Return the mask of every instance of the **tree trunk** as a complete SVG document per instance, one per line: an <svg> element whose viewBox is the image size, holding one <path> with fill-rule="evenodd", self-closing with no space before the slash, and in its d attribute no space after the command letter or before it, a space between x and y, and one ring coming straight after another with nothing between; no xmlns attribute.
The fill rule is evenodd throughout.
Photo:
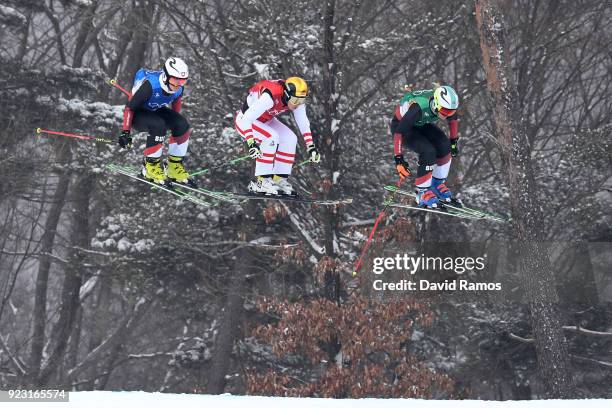
<svg viewBox="0 0 612 408"><path fill-rule="evenodd" d="M72 224L72 247L70 259L70 264L66 266L63 286L60 301L60 311L58 321L53 329L51 340L54 345L51 349L50 356L45 366L41 371L37 385L43 386L47 384L51 376L64 358L68 343L80 305L79 293L83 278L81 267L83 260L82 252L77 248L87 248L89 244L89 207L91 195L91 183L92 177L84 175L75 183L74 192L74 210Z"/></svg>
<svg viewBox="0 0 612 408"><path fill-rule="evenodd" d="M92 317L89 323L89 330L90 336L87 348L88 353L97 348L103 341L106 334L111 330L111 321L108 312L111 306L111 299L112 279L109 273L103 273L100 277L100 281L98 290L98 294L92 307ZM94 364L88 371L88 377L94 379L98 370ZM93 380L86 384L82 389L92 391L95 389L95 381Z"/></svg>
<svg viewBox="0 0 612 408"><path fill-rule="evenodd" d="M328 0L325 7L323 19L324 36L323 43L323 56L322 61L323 85L320 92L326 114L324 120L324 126L322 134L323 143L319 143L324 158L322 165L326 166L324 179L330 183L327 195L332 195L334 191L333 175L337 168L337 159L339 152L335 143L338 135L333 133L333 122L334 116L337 112L336 81L336 74L338 70L334 47L335 31L334 27L335 9L335 0ZM334 207L324 206L321 210L323 214L322 219L323 224L325 255L334 258L335 254L336 227L338 223L338 210ZM340 302L340 277L337 268L332 268L324 273L324 297L336 302Z"/></svg>
<svg viewBox="0 0 612 408"><path fill-rule="evenodd" d="M225 377L230 368L232 351L236 339L240 333L240 329L243 319L243 307L246 284L246 278L255 260L252 247L245 247L240 250L240 254L236 256L234 272L229 279L226 299L216 339L214 352L211 363L210 374L208 378L207 392L211 394L220 394L224 392L226 383ZM255 223L256 210L255 203L251 202L245 208L244 212L245 216L237 218L237 225L241 226L238 233L239 239L247 242L252 239Z"/></svg>
<svg viewBox="0 0 612 408"><path fill-rule="evenodd" d="M81 67L83 62L83 59L88 48L87 43L87 37L94 28L93 21L96 15L97 1L94 1L84 12L83 20L80 25L79 31L75 41L73 62L72 66L76 68Z"/></svg>
<svg viewBox="0 0 612 408"><path fill-rule="evenodd" d="M42 256L39 263L38 271L36 281L33 316L32 317L32 340L29 358L29 367L27 383L34 386L40 371L42 359L42 353L45 341L45 330L47 315L47 297L49 273L51 265L51 256ZM43 235L41 239L41 254L52 254L57 228L64 205L70 180L68 175L61 174L52 201L52 206L45 222L45 227ZM63 144L59 146L60 151L58 160L65 163L70 156L69 148Z"/></svg>
<svg viewBox="0 0 612 408"><path fill-rule="evenodd" d="M568 398L576 395L571 375L566 341L562 332L558 309L558 297L556 292L554 275L546 249L542 242L545 238L541 213L541 206L536 197L534 175L530 147L518 103L518 97L510 65L509 52L506 42L506 32L497 1L493 0L477 0L476 5L476 18L479 30L481 47L488 88L494 100L493 120L497 139L501 147L501 154L510 193L510 200L515 234L521 257L519 261L522 283L530 309L540 378L545 386L547 398Z"/></svg>
<svg viewBox="0 0 612 408"><path fill-rule="evenodd" d="M156 6L151 1L143 0L141 5L137 7L137 12L134 13L135 19L132 23L134 28L134 33L132 45L128 53L128 58L121 77L123 83L131 85L136 71L145 65L146 57L146 52L152 39L150 33L154 32L153 21Z"/></svg>

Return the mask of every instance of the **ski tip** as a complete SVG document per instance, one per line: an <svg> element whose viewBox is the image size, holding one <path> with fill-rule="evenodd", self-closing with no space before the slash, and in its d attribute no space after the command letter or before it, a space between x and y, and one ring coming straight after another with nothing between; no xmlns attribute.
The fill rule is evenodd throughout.
<svg viewBox="0 0 612 408"><path fill-rule="evenodd" d="M36 133L39 134L43 131L42 130L39 126L36 130Z"/></svg>
<svg viewBox="0 0 612 408"><path fill-rule="evenodd" d="M352 276L355 277L357 275L357 271L356 270L352 272Z"/></svg>
<svg viewBox="0 0 612 408"><path fill-rule="evenodd" d="M115 85L117 81L116 80L115 78L111 78L113 79L109 79L108 82L109 84L114 85Z"/></svg>

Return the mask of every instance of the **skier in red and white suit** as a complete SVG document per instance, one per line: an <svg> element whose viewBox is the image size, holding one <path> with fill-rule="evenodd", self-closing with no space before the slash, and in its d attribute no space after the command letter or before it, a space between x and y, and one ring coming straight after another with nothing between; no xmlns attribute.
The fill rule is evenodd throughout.
<svg viewBox="0 0 612 408"><path fill-rule="evenodd" d="M320 155L315 146L312 136L304 102L308 94L308 86L302 78L296 77L291 77L285 80L262 80L249 89L249 94L241 110L237 112L235 123L236 130L242 135L248 146L251 157L256 159L255 178L248 184L248 190L255 193L270 195L296 195L295 189L288 181L296 155L297 137L291 129L278 120L276 116L287 111L291 111L307 146L307 155L312 162L316 163L320 162Z"/></svg>

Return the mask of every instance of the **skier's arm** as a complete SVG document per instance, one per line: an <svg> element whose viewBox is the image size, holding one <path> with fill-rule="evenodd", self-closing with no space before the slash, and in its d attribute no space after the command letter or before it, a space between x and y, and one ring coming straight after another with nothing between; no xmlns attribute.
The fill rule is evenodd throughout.
<svg viewBox="0 0 612 408"><path fill-rule="evenodd" d="M295 120L302 135L307 146L313 144L313 140L309 120L306 113L306 108L304 104L302 104L293 111L293 115Z"/></svg>
<svg viewBox="0 0 612 408"><path fill-rule="evenodd" d="M132 96L129 100L125 107L124 112L122 131L130 131L131 129L133 118L133 111L143 106L146 101L151 97L152 93L152 86L148 81L144 81L138 89Z"/></svg>
<svg viewBox="0 0 612 408"><path fill-rule="evenodd" d="M450 140L454 140L458 139L458 127L459 117L457 113L456 113L451 116L447 118L447 119L449 126L449 136Z"/></svg>
<svg viewBox="0 0 612 408"><path fill-rule="evenodd" d="M240 119L236 121L236 123L247 141L253 137L252 124L256 120L267 110L273 107L273 100L269 93L263 92L255 102L251 104L247 110L242 114Z"/></svg>
<svg viewBox="0 0 612 408"><path fill-rule="evenodd" d="M171 107L174 112L179 113L180 113L182 106L182 96L179 96L178 98L173 101Z"/></svg>
<svg viewBox="0 0 612 408"><path fill-rule="evenodd" d="M449 138L451 142L451 157L455 157L459 155L459 146L458 142L459 138L458 133L458 127L459 117L457 113L456 113L451 116L447 118L449 126Z"/></svg>
<svg viewBox="0 0 612 408"><path fill-rule="evenodd" d="M415 123L421 118L422 112L420 107L417 103L413 103L408 110L403 116L400 116L399 105L396 110L395 117L398 121L397 125L394 130L394 156L403 155L402 140L403 135L411 135Z"/></svg>

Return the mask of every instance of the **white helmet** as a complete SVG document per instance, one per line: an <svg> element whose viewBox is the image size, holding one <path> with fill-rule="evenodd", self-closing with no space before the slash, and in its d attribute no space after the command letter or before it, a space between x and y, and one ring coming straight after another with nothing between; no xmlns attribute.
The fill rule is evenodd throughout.
<svg viewBox="0 0 612 408"><path fill-rule="evenodd" d="M439 86L434 90L433 99L433 107L436 113L442 112L447 116L453 113L458 107L459 103L459 99L457 94L453 88L449 86Z"/></svg>
<svg viewBox="0 0 612 408"><path fill-rule="evenodd" d="M187 79L189 74L187 65L182 59L174 57L169 57L165 62L163 67L163 71L160 82L165 92L172 93L169 86L169 82L170 78L175 78L185 80Z"/></svg>
<svg viewBox="0 0 612 408"><path fill-rule="evenodd" d="M189 74L187 65L181 58L171 57L166 60L164 64L164 72L167 77L173 77L181 79L187 79Z"/></svg>

